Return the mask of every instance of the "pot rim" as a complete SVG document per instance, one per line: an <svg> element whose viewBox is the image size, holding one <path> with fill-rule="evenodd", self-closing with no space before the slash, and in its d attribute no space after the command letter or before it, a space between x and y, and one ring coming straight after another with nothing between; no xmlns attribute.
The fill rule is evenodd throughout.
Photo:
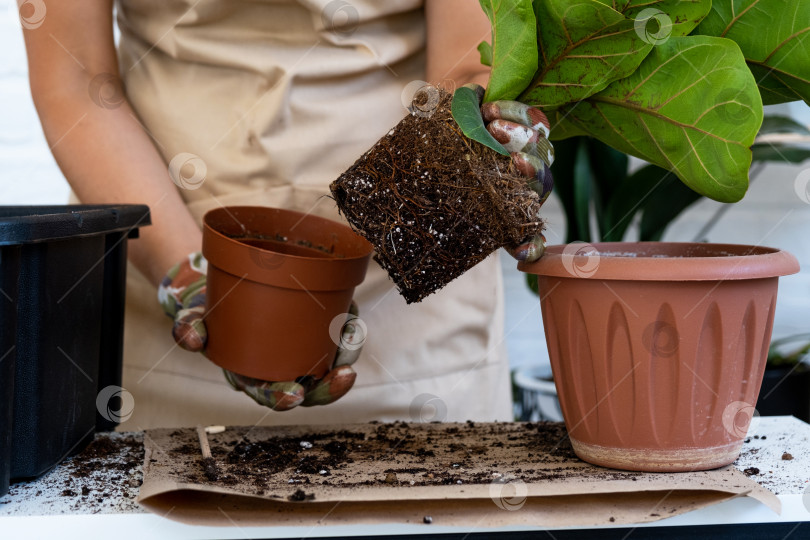
<svg viewBox="0 0 810 540"><path fill-rule="evenodd" d="M797 273L800 268L797 260L791 253L775 248L740 244L683 242L610 242L590 243L576 242L568 244L549 246L541 259L532 263L520 262L517 267L521 271L542 276L582 279L648 281L714 281L770 278Z"/></svg>
<svg viewBox="0 0 810 540"><path fill-rule="evenodd" d="M211 265L222 271L250 281L293 289L318 290L340 290L356 286L363 281L374 247L345 224L315 215L279 208L255 206L228 206L210 210L203 216L203 254ZM282 219L296 224L313 224L325 237L331 230L334 242L349 239L346 255L341 257L312 257L283 253L245 244L238 237L224 233L213 221L227 218L244 227L236 216L250 213L266 217L275 215ZM266 236L288 231L283 224L278 230L261 233Z"/></svg>

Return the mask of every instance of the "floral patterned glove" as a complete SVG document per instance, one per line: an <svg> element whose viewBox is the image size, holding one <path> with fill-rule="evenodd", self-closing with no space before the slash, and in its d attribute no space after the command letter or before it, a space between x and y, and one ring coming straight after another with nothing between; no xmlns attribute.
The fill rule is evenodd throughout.
<svg viewBox="0 0 810 540"><path fill-rule="evenodd" d="M365 337L362 325L353 324L351 318L343 327L338 350L331 370L321 379L302 377L295 381L277 382L259 380L224 370L226 379L234 389L245 393L261 405L280 411L286 411L300 405L304 406L325 405L335 401L347 393L354 384L356 374L351 366L359 357ZM172 334L177 344L186 350L205 353L207 332L204 321L206 286L207 262L200 252L195 252L169 270L158 288L158 299L166 314L174 320ZM356 319L357 310L353 301L349 313Z"/></svg>
<svg viewBox="0 0 810 540"><path fill-rule="evenodd" d="M481 111L483 120L489 133L509 151L516 168L529 179L528 185L540 196L541 203L545 201L551 193L553 186L553 180L550 167L554 159L554 149L548 138L550 131L550 124L545 114L540 110L516 101L496 101L482 104ZM509 247L507 251L517 260L531 262L538 260L545 251L545 237L540 234L525 240L518 245ZM475 91L479 98L479 103L483 99L484 88L479 85L472 84L467 86Z"/></svg>

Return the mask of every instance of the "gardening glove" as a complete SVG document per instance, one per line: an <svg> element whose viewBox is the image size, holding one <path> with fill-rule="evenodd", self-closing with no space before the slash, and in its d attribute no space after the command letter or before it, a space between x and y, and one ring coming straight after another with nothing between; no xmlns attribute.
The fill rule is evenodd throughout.
<svg viewBox="0 0 810 540"><path fill-rule="evenodd" d="M339 347L331 370L321 380L310 376L300 378L295 381L277 382L255 379L224 370L226 379L234 389L245 393L261 405L281 412L299 406L325 405L335 401L347 393L354 383L356 375L351 366L359 357L365 337L363 326L353 322L357 317L357 308L352 301L349 318L342 328ZM206 285L207 261L200 252L196 252L169 270L158 288L158 299L165 313L174 320L172 335L179 346L192 352L205 352L207 333L204 321Z"/></svg>
<svg viewBox="0 0 810 540"><path fill-rule="evenodd" d="M548 138L550 131L550 124L545 114L538 109L519 102L506 100L484 103L481 107L482 118L489 133L510 152L513 162L518 171L529 179L528 186L540 196L541 205L549 197L553 187L553 180L550 167L554 159L554 149ZM545 252L545 238L541 233L525 240L516 246L507 246L507 250L516 260L530 262L538 260ZM485 90L479 84L466 85L475 91L480 102L483 98Z"/></svg>

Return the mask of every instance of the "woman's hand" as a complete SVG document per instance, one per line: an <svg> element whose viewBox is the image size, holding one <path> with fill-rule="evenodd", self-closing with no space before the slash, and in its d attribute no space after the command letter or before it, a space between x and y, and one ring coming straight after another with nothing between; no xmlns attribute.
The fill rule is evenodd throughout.
<svg viewBox="0 0 810 540"><path fill-rule="evenodd" d="M353 324L351 318L343 327L338 350L332 368L323 378L303 377L295 381L277 382L259 380L224 370L226 379L235 390L242 391L260 404L277 411L286 411L299 405L304 406L325 405L335 401L347 393L354 384L356 374L351 366L359 357L365 337L362 333L362 326ZM204 320L206 287L207 262L201 253L195 252L169 270L158 288L158 299L166 314L174 320L172 334L177 344L184 349L205 354L207 332ZM353 317L357 318L357 308L353 302L349 311Z"/></svg>
<svg viewBox="0 0 810 540"><path fill-rule="evenodd" d="M529 187L539 195L542 205L552 192L553 180L550 167L554 159L554 149L548 138L550 127L547 117L540 110L516 101L497 101L483 104L481 108L482 118L489 133L509 151L515 166L528 180ZM516 260L530 262L538 260L545 251L545 237L540 234L526 239L518 245L508 247L507 250ZM466 85L473 89L481 101L485 91L479 84Z"/></svg>

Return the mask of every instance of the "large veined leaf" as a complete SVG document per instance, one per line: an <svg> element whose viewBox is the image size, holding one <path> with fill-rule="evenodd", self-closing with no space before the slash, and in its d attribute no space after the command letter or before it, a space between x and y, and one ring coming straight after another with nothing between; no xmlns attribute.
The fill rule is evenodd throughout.
<svg viewBox="0 0 810 540"><path fill-rule="evenodd" d="M479 0L490 21L492 28L492 40L490 58L492 69L484 98L485 102L503 99L514 99L530 82L537 69L536 21L531 0Z"/></svg>
<svg viewBox="0 0 810 540"><path fill-rule="evenodd" d="M802 99L810 105L810 4L805 0L714 0L711 12L698 27L697 33L729 38L738 43L759 85L764 104L771 104Z"/></svg>
<svg viewBox="0 0 810 540"><path fill-rule="evenodd" d="M535 0L534 4L538 28L539 68L528 89L521 94L520 99L548 110L566 103L583 99L605 88L609 83L632 73L655 45L673 35L687 35L709 11L712 0L543 0Z"/></svg>
<svg viewBox="0 0 810 540"><path fill-rule="evenodd" d="M761 99L754 80L737 45L730 40L706 36L672 37L656 46L633 74L610 85L604 90L581 102L564 107L556 115L565 123L573 123L575 131L585 132L620 150L672 171L687 185L699 193L718 201L733 202L741 199L747 190L751 154L750 147L762 122L763 115Z"/></svg>
<svg viewBox="0 0 810 540"><path fill-rule="evenodd" d="M639 32L643 30L650 40L658 44L671 36L681 36L688 35L709 12L712 5L712 0L597 0L636 21Z"/></svg>

